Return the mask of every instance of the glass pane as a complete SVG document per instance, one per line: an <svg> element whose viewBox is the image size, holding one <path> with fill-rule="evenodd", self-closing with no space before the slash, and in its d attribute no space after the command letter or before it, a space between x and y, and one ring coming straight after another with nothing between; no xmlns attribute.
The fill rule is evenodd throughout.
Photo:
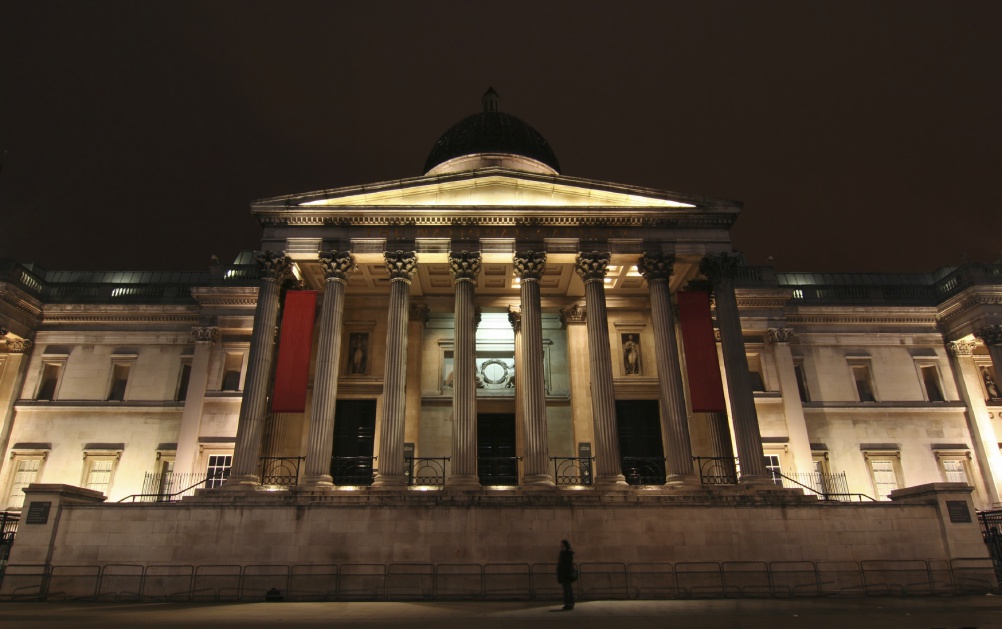
<svg viewBox="0 0 1002 629"><path fill-rule="evenodd" d="M107 494L110 483L113 460L91 460L85 488L92 489Z"/></svg>
<svg viewBox="0 0 1002 629"><path fill-rule="evenodd" d="M955 482L969 484L963 461L959 459L943 459L942 464L947 482Z"/></svg>
<svg viewBox="0 0 1002 629"><path fill-rule="evenodd" d="M22 490L35 481L40 467L41 459L23 459L19 461L15 472L11 490L8 500L8 509L22 509L25 496Z"/></svg>
<svg viewBox="0 0 1002 629"><path fill-rule="evenodd" d="M892 460L879 460L871 459L870 464L874 479L877 498L883 500L888 500L890 492L898 488L897 479Z"/></svg>

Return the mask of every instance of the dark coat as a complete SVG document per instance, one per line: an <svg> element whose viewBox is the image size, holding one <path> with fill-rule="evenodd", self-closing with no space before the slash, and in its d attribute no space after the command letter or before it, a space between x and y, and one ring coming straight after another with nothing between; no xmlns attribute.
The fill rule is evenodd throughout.
<svg viewBox="0 0 1002 629"><path fill-rule="evenodd" d="M573 550L566 549L560 551L557 568L557 577L558 583L569 583L575 581L574 568L574 554Z"/></svg>

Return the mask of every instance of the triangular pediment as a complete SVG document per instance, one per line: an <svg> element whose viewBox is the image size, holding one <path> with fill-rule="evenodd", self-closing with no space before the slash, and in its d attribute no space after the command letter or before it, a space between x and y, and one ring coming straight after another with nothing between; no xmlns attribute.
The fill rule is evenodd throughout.
<svg viewBox="0 0 1002 629"><path fill-rule="evenodd" d="M415 178L328 190L263 200L253 205L260 208L269 207L332 209L343 207L419 207L423 206L454 207L575 207L690 208L728 203L658 190L569 177L544 175L499 168Z"/></svg>

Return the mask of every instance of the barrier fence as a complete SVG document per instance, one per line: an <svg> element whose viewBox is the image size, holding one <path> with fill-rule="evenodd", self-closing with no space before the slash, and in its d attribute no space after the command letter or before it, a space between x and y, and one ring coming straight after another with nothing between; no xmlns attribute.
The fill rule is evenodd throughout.
<svg viewBox="0 0 1002 629"><path fill-rule="evenodd" d="M397 563L391 564L294 565L149 565L62 566L8 565L0 591L0 600L49 601L265 601L266 592L290 601L455 600L561 600L561 587L556 581L556 564L440 564ZM998 591L992 560L984 558L950 560L725 562L582 563L575 589L580 600L859 596L886 596L984 594Z"/></svg>

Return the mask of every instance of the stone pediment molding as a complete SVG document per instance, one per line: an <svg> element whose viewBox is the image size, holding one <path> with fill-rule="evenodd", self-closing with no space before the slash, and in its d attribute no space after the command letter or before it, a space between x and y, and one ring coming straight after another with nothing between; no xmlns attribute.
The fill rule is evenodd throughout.
<svg viewBox="0 0 1002 629"><path fill-rule="evenodd" d="M44 307L42 315L42 323L46 325L114 324L119 325L177 324L184 325L196 325L199 321L199 311L191 306L178 307L145 305L110 305L106 304L83 306L75 304L51 304Z"/></svg>
<svg viewBox="0 0 1002 629"><path fill-rule="evenodd" d="M986 293L983 287L973 287L965 290L940 304L937 319L944 325L951 326L957 323L957 319L961 317L966 313L978 307L997 307L1002 308L1002 291L993 290Z"/></svg>
<svg viewBox="0 0 1002 629"><path fill-rule="evenodd" d="M33 318L37 318L42 313L42 303L38 300L30 296L18 288L6 282L0 282L0 301L9 305Z"/></svg>
<svg viewBox="0 0 1002 629"><path fill-rule="evenodd" d="M792 292L788 290L765 290L743 289L735 289L735 295L739 309L782 309L786 307L792 296Z"/></svg>

